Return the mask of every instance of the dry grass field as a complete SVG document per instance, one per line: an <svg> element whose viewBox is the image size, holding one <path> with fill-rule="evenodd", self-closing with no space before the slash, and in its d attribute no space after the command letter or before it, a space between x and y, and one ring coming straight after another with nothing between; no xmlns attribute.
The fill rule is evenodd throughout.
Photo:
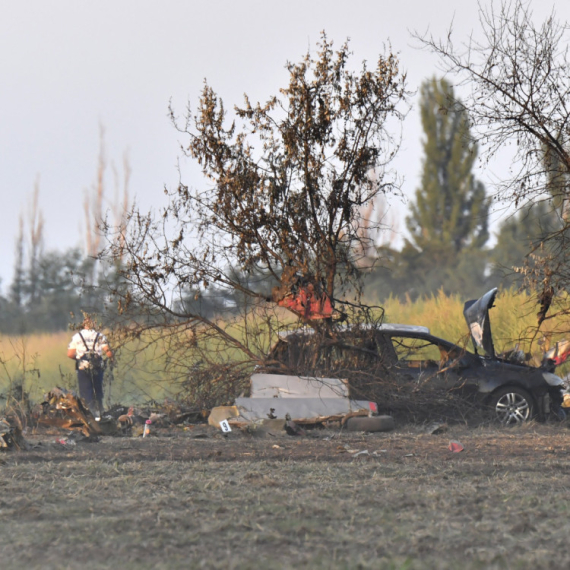
<svg viewBox="0 0 570 570"><path fill-rule="evenodd" d="M228 437L202 427L165 432L149 438L103 438L100 442L65 446L54 443L56 435L27 436L36 446L29 451L0 454L0 566L4 568L118 568L189 568L238 569L261 568L488 569L567 568L570 557L570 431L565 424L532 424L518 429L450 427L443 435L428 435L419 427L402 428L393 433L362 435L316 431L313 437L268 436L259 438L233 433ZM466 449L459 454L448 451L449 440L460 440Z"/></svg>
<svg viewBox="0 0 570 570"><path fill-rule="evenodd" d="M401 426L393 433L361 435L315 430L308 437L227 435L199 426L154 433L150 438L105 437L99 442L72 446L56 444L57 433L26 434L33 445L29 451L0 453L0 569L175 569L179 568L232 569L460 569L567 569L570 562L570 422L559 424L532 423L516 429L452 426L442 435L428 435L422 426ZM0 395L18 379L37 403L43 391L61 383L72 388L76 378L65 354L68 333L19 339L0 338ZM456 341L466 334L459 299L440 296L413 304L386 303L388 321L429 325L435 334ZM122 403L168 396L163 379L152 372L153 355L144 355L138 363L118 362L111 399ZM492 316L497 347L528 339L534 315L522 298L506 292L498 301ZM565 323L548 322L553 340L567 336ZM448 450L450 440L460 440L466 449L459 454Z"/></svg>

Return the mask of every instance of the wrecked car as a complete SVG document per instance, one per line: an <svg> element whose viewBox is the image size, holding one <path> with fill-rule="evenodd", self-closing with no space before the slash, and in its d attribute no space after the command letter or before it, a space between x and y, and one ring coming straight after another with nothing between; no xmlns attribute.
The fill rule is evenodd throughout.
<svg viewBox="0 0 570 570"><path fill-rule="evenodd" d="M440 396L441 405L446 406L445 397L451 395L490 412L492 418L505 425L519 424L536 417L545 418L551 413L564 414L561 407L563 380L554 374L548 364L538 367L510 361L495 354L489 317L497 292L495 287L478 300L465 302L464 313L473 343L474 352L449 341L433 336L427 327L413 325L383 324L372 327L345 327L338 330L333 338L319 338L313 329L303 329L282 333L268 356L263 370L265 381L271 381L279 390L271 395L278 400L287 396L289 378L296 372L318 379L329 378L323 385L338 391L345 385L347 399L371 399L377 402L383 412L392 413L394 406L407 398L416 398L430 391Z"/></svg>

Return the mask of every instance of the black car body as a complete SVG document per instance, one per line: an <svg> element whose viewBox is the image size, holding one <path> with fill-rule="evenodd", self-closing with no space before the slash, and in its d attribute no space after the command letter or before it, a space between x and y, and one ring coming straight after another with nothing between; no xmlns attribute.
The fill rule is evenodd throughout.
<svg viewBox="0 0 570 570"><path fill-rule="evenodd" d="M265 373L282 373L279 368L311 375L315 378L336 376L348 383L353 398L366 398L377 402L382 409L384 393L393 402L406 396L431 392L456 397L485 406L490 409L497 420L504 424L518 424L537 416L545 417L552 412L561 413L563 381L545 366L538 368L497 356L494 349L488 311L493 305L498 290L493 289L480 299L466 303L464 312L471 334L475 352L470 352L463 347L432 335L427 327L408 325L384 324L373 327L347 327L338 331L336 337L331 339L318 339L312 330L298 330L283 334L269 355Z"/></svg>

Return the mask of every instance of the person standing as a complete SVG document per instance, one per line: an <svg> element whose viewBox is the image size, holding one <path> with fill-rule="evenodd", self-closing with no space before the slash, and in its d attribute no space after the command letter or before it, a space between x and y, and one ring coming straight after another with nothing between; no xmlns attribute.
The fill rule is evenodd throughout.
<svg viewBox="0 0 570 570"><path fill-rule="evenodd" d="M112 361L113 355L105 335L97 331L91 318L85 316L82 330L73 335L67 351L67 356L75 360L78 380L79 394L94 415L96 420L100 420L103 409L103 378L104 368L103 353Z"/></svg>

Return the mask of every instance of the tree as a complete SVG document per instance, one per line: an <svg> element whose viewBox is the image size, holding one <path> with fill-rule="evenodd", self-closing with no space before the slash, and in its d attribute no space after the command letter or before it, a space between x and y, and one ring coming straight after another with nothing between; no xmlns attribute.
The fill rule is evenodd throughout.
<svg viewBox="0 0 570 570"><path fill-rule="evenodd" d="M39 179L35 185L32 200L29 217L30 244L29 249L29 266L28 293L30 298L30 302L33 303L37 301L39 272L39 262L43 253L43 244L44 238L43 234L44 222L42 213L39 206Z"/></svg>
<svg viewBox="0 0 570 570"><path fill-rule="evenodd" d="M481 144L486 158L494 157L506 146L513 148L515 153L511 174L499 185L498 196L520 207L530 201L545 200L554 189L553 208L565 204L569 193L570 154L569 139L570 109L568 98L570 91L569 59L567 47L570 28L557 20L555 12L538 26L535 22L529 3L519 0L503 0L498 7L479 8L482 37L471 36L468 43L457 47L453 42L453 29L443 41L427 36L415 35L424 46L439 54L446 71L452 76L456 76L467 93L463 103L455 101L468 110L476 140ZM544 237L531 253L532 263L525 272L527 283L539 290L539 301L548 303L555 291L567 290L570 285L570 262L568 250L568 221L565 216L563 227Z"/></svg>
<svg viewBox="0 0 570 570"><path fill-rule="evenodd" d="M235 107L235 116L229 120L223 101L206 82L195 115L189 110L181 122L171 109L173 124L188 140L184 153L198 162L208 183L197 190L181 182L159 217L134 211L129 216L127 232L106 251L110 259L124 258L123 276L130 286L120 300L122 311L134 306L146 309L146 317L138 319L127 328L133 334L153 330L162 335L166 327L184 341L179 349L187 354L195 335L239 349L248 361L261 359L264 348L255 345L265 336L238 332L224 321L201 314L196 304L180 302L189 291L200 296L213 286L220 291L238 292L243 298L248 312L265 310L264 320L255 320L255 327L265 323L266 331L274 330L276 303L302 288L336 305L334 319L306 320L310 326L330 331L334 321L343 317L342 302L349 291L359 303L360 277L355 251L362 251L361 212L377 195L393 192L397 186L387 167L398 146L387 128L388 119L401 118L406 97L405 80L395 55L380 56L374 69L364 63L359 73L349 70L350 52L346 43L336 53L324 33L314 56L309 53L297 64L288 63L289 83L264 104L252 104L247 96L242 107ZM245 276L264 276L275 284L270 295Z"/></svg>
<svg viewBox="0 0 570 570"><path fill-rule="evenodd" d="M10 302L16 307L21 307L23 300L24 290L24 221L22 215L19 216L19 228L18 235L16 239L14 275L10 290Z"/></svg>
<svg viewBox="0 0 570 570"><path fill-rule="evenodd" d="M433 79L423 84L421 91L421 119L425 135L423 168L421 186L416 192L416 202L411 207L411 214L406 223L411 235L411 243L417 249L425 251L432 247L439 249L450 248L456 254L467 248L482 249L488 238L488 213L489 203L486 197L484 185L473 177L472 171L477 155L477 147L471 139L467 114L461 107L455 108L449 106L455 99L453 87L444 79Z"/></svg>
<svg viewBox="0 0 570 570"><path fill-rule="evenodd" d="M456 105L453 87L444 79L434 78L422 84L420 106L422 124L425 136L423 143L424 154L421 184L415 195L407 222L410 238L399 253L393 252L390 270L392 291L414 297L427 293L434 293L441 288L448 293L476 294L484 281L486 257L483 248L488 239L488 222L489 204L484 185L474 177L472 171L477 155L477 146L471 138L467 113L461 105Z"/></svg>
<svg viewBox="0 0 570 570"><path fill-rule="evenodd" d="M491 268L490 281L497 285L505 287L515 286L520 287L524 286L523 277L525 264L531 263L528 257L529 252L537 249L547 236L560 229L560 219L548 201L535 202L531 201L503 222L500 226L497 238L497 242L491 253L490 258L492 264Z"/></svg>

